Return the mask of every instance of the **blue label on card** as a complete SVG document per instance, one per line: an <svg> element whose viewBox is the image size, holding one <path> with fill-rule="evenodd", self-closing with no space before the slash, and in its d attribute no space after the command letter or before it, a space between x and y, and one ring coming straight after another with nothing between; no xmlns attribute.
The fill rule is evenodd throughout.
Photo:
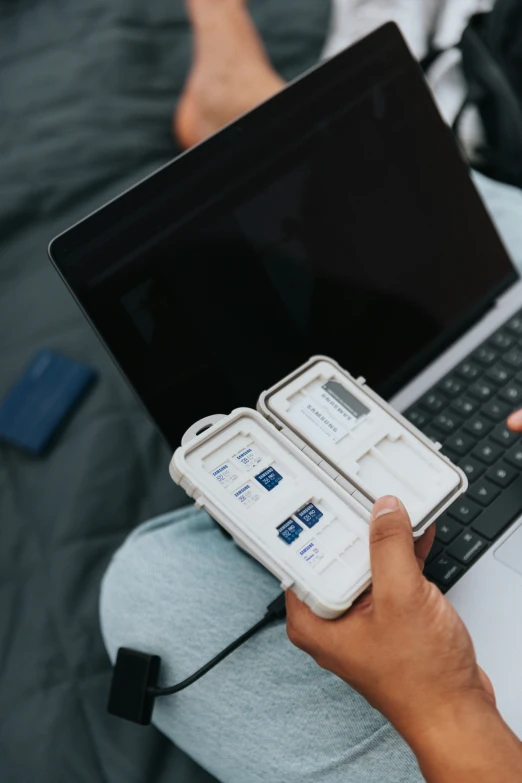
<svg viewBox="0 0 522 783"><path fill-rule="evenodd" d="M283 523L277 527L279 537L283 540L288 544L290 544L298 538L303 529L296 521L290 518Z"/></svg>
<svg viewBox="0 0 522 783"><path fill-rule="evenodd" d="M321 518L323 514L314 504L310 503L300 509L296 514L297 518L305 524L308 528L312 528Z"/></svg>
<svg viewBox="0 0 522 783"><path fill-rule="evenodd" d="M269 491L276 487L280 482L283 478L273 467L269 467L263 471L259 474L254 477L263 487Z"/></svg>

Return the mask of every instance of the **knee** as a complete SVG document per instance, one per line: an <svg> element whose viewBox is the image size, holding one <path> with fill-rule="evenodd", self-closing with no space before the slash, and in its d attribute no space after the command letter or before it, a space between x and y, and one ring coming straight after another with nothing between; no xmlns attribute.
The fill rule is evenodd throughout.
<svg viewBox="0 0 522 783"><path fill-rule="evenodd" d="M176 570L173 566L176 553L171 542L183 539L183 523L191 510L176 512L144 523L128 537L114 554L103 577L100 589L99 610L102 635L110 658L114 661L119 646L134 646L145 651L154 633L156 607L171 589L179 595L182 583L176 578ZM168 526L175 526L176 532L172 536Z"/></svg>
<svg viewBox="0 0 522 783"><path fill-rule="evenodd" d="M122 645L125 637L125 630L129 628L129 620L133 617L132 607L137 599L135 582L136 578L134 548L127 540L114 554L104 575L101 583L99 601L99 611L102 636L111 661L115 660L118 647Z"/></svg>

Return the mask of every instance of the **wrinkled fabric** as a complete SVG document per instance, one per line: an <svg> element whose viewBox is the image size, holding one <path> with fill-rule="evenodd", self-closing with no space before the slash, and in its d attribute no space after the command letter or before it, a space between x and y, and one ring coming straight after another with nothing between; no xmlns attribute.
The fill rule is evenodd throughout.
<svg viewBox="0 0 522 783"><path fill-rule="evenodd" d="M358 694L332 674L319 668L311 658L290 644L282 621L261 632L192 686L174 696L156 699L153 722L165 735L223 783L395 783L420 783L422 779L414 755L383 717ZM136 530L116 554L103 581L101 597L101 625L108 651L113 661L119 645L161 655L161 685L172 685L190 675L261 618L268 604L280 593L279 584L269 573L222 534L206 512L190 508L152 520Z"/></svg>
<svg viewBox="0 0 522 783"><path fill-rule="evenodd" d="M4 783L199 783L210 778L154 729L145 731L105 714L111 670L98 627L99 582L113 551L141 520L188 501L168 477L168 449L104 350L48 260L46 247L53 236L177 154L171 135L171 115L190 65L191 41L183 0L0 0L0 399L39 348L47 346L92 365L100 373L98 382L45 458L34 460L0 443L0 780ZM323 45L330 7L322 0L252 0L251 6L276 67L289 79L316 62Z"/></svg>

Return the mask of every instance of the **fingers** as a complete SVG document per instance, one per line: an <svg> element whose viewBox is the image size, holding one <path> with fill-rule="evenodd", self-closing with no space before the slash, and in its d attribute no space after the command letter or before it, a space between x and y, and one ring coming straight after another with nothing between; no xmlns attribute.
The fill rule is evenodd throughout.
<svg viewBox="0 0 522 783"><path fill-rule="evenodd" d="M516 411L509 416L507 420L508 427L512 430L518 432L522 432L522 409Z"/></svg>
<svg viewBox="0 0 522 783"><path fill-rule="evenodd" d="M286 623L288 636L291 642L296 646L312 655L316 652L315 647L321 641L325 641L324 637L328 635L328 626L330 622L317 617L305 603L299 600L292 590L287 590L285 594L287 613L287 619Z"/></svg>
<svg viewBox="0 0 522 783"><path fill-rule="evenodd" d="M483 669L479 665L479 675L483 686L486 692L492 700L495 705L496 703L496 695L492 683L490 679Z"/></svg>
<svg viewBox="0 0 522 783"><path fill-rule="evenodd" d="M386 496L376 501L370 522L370 556L373 584L373 596L377 609L381 601L400 601L410 595L422 579L414 549L412 527L407 513L401 502L395 496Z"/></svg>

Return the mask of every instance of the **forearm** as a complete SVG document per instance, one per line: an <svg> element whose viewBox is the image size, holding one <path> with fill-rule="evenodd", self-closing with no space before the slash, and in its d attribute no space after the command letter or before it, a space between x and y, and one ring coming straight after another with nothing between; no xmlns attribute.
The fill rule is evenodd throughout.
<svg viewBox="0 0 522 783"><path fill-rule="evenodd" d="M406 738L415 753L422 773L428 783L519 783L522 779L522 744L507 726L494 706L482 698L453 707L419 732L412 731Z"/></svg>

